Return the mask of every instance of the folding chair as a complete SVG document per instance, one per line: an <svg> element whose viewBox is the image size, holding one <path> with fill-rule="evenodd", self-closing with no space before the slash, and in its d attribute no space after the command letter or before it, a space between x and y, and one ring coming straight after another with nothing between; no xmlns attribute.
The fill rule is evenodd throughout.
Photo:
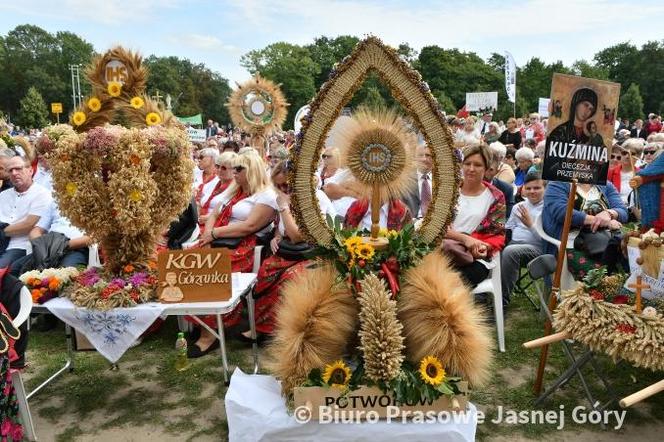
<svg viewBox="0 0 664 442"><path fill-rule="evenodd" d="M585 395L589 402L593 410L601 411L609 407L609 406L618 399L610 393L613 391L594 358L593 352L585 346L584 347L580 356L576 356L572 349L571 340L561 340L564 352L571 364L535 401L535 406L539 405L558 389L561 388L576 375L578 376L583 388ZM528 271L533 281L540 281L546 276L554 273L556 269L557 258L548 254L537 257L528 264ZM610 398L605 404L601 405L592 394L581 370L589 362L595 374L601 381ZM537 283L536 285L541 307L549 321L553 320L552 312L548 310L548 301L545 297L543 288L543 284Z"/></svg>
<svg viewBox="0 0 664 442"><path fill-rule="evenodd" d="M494 312L497 332L499 352L506 352L505 346L504 325L503 301L501 275L501 254L499 253L492 258L496 265L490 271L488 278L481 282L472 292L472 294L489 293L493 294L494 306Z"/></svg>
<svg viewBox="0 0 664 442"><path fill-rule="evenodd" d="M513 292L518 295L522 295L529 301L536 311L540 310L540 306L536 304L536 302L526 291L534 284L533 280L529 278L529 274L527 268L523 267L524 262L519 269L519 276L516 282Z"/></svg>

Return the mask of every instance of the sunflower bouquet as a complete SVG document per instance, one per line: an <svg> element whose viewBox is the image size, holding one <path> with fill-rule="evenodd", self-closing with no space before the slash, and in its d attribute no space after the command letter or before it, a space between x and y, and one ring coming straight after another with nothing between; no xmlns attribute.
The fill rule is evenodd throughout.
<svg viewBox="0 0 664 442"><path fill-rule="evenodd" d="M341 278L349 284L355 293L360 291L360 281L373 272L387 282L394 297L398 292L400 287L399 282L400 273L417 264L431 249L428 245L415 235L415 229L411 223L399 231L382 228L379 232L379 237L386 238L389 245L384 249L378 250L363 240L369 234L355 229L344 229L338 219L332 219L328 214L327 222L334 233L334 238L331 245L326 247L320 246L313 251L312 255L332 260Z"/></svg>

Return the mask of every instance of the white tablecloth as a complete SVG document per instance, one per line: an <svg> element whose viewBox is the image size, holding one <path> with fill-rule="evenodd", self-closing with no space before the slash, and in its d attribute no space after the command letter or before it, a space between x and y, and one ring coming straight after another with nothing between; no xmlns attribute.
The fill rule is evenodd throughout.
<svg viewBox="0 0 664 442"><path fill-rule="evenodd" d="M160 316L177 315L185 315L223 314L232 310L240 301L241 296L249 289L256 279L256 275L249 273L234 273L232 279L232 297L229 301L211 302L164 304L158 303L148 303L129 308L117 308L106 311L99 311L76 307L68 298L55 298L42 305L62 321L84 334L97 351L112 363L117 362L120 358L144 331Z"/></svg>
<svg viewBox="0 0 664 442"><path fill-rule="evenodd" d="M433 442L448 441L453 442L474 441L477 423L477 414L475 406L469 403L466 422L431 423L395 422L380 421L376 423L335 423L321 424L317 422L299 423L287 411L284 400L280 394L280 385L273 376L259 375L248 375L236 368L225 397L225 405L229 429L229 442L248 442L263 441L268 442L289 441L336 442L340 441L393 442Z"/></svg>

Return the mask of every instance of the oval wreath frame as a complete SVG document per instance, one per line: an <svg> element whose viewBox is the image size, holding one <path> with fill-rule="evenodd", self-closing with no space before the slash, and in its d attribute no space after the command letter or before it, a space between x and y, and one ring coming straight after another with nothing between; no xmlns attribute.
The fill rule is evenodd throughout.
<svg viewBox="0 0 664 442"><path fill-rule="evenodd" d="M351 54L330 72L329 80L322 87L310 105L310 112L302 120L303 125L291 154L289 168L289 182L294 191L292 202L294 215L303 235L310 241L328 248L334 240L334 233L321 214L315 193L316 185L314 177L327 135L343 108L361 86L370 72L376 72L402 106L406 109L424 138L431 151L433 161L432 200L418 232L420 239L429 244L438 244L443 239L447 227L454 219L460 179L460 159L453 146L452 137L438 103L419 73L402 60L396 50L386 45L378 38L371 36L359 43Z"/></svg>
<svg viewBox="0 0 664 442"><path fill-rule="evenodd" d="M283 93L277 84L256 74L254 78L241 84L238 84L238 88L231 95L226 105L229 109L229 113L234 125L239 127L244 131L253 134L260 134L270 128L280 128L283 124L286 118L288 104ZM246 98L251 92L261 97L267 96L271 99L268 100L272 107L272 116L269 121L261 122L251 121L245 118L242 109Z"/></svg>

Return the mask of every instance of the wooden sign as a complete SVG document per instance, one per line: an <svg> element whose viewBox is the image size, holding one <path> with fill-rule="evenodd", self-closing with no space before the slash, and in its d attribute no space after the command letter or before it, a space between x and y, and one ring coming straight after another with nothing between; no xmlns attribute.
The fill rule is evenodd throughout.
<svg viewBox="0 0 664 442"><path fill-rule="evenodd" d="M51 112L54 114L59 114L63 112L63 108L62 103L56 102L58 103L51 103Z"/></svg>
<svg viewBox="0 0 664 442"><path fill-rule="evenodd" d="M548 134L546 139L545 154L542 172L544 180L570 182L575 179L580 183L605 185L607 180L608 166L620 91L620 84L574 76L559 74L554 74L549 106Z"/></svg>
<svg viewBox="0 0 664 442"><path fill-rule="evenodd" d="M458 385L463 394L456 395L451 399L444 395L435 400L431 401L424 399L419 400L415 403L398 403L391 394L387 394L378 388L363 386L355 390L344 393L336 388L312 387L295 387L294 392L294 408L303 406L308 408L311 415L311 420L320 420L322 414L334 410L353 413L353 415L360 417L370 412L381 418L386 418L397 410L400 415L404 412L428 412L455 411L460 412L465 411L468 403L468 382L460 382Z"/></svg>
<svg viewBox="0 0 664 442"><path fill-rule="evenodd" d="M168 251L160 253L157 259L159 280L158 296L162 303L226 301L231 298L231 263L228 249L220 248L197 249Z"/></svg>

